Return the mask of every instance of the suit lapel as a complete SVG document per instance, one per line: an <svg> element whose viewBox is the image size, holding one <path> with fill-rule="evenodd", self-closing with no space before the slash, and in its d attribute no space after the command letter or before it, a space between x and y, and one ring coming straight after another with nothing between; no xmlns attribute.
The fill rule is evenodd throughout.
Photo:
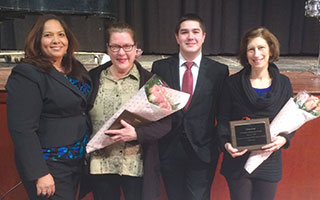
<svg viewBox="0 0 320 200"><path fill-rule="evenodd" d="M202 93L201 91L206 79L207 71L208 66L206 61L203 56L200 63L200 67L197 80L196 86L189 106L191 108L194 103L195 102L196 102L198 98L203 98Z"/></svg>
<svg viewBox="0 0 320 200"><path fill-rule="evenodd" d="M170 67L171 73L170 73L172 77L171 78L173 86L172 87L177 90L181 90L180 86L179 67L179 61L178 57L174 57L173 61L172 59L172 64L170 64Z"/></svg>
<svg viewBox="0 0 320 200"><path fill-rule="evenodd" d="M172 89L175 89L181 91L180 85L180 81L179 64L179 58L178 56L174 56L169 65L170 67L170 73L168 73L172 76L170 77L172 82ZM185 111L182 109L175 114L181 117L184 115Z"/></svg>
<svg viewBox="0 0 320 200"><path fill-rule="evenodd" d="M66 77L65 77L59 72L58 72L54 67L52 71L51 69L50 76L51 76L60 83L66 87L71 90L75 93L80 96L86 101L87 101L87 99L81 91L69 82Z"/></svg>

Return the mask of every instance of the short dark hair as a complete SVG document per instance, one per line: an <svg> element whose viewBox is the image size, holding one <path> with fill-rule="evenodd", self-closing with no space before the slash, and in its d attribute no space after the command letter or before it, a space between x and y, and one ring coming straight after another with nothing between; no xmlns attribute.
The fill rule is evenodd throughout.
<svg viewBox="0 0 320 200"><path fill-rule="evenodd" d="M280 45L278 40L275 35L270 32L267 28L263 27L256 27L248 30L245 34L240 43L238 58L242 66L246 66L248 65L247 52L247 47L249 42L253 39L257 37L260 37L266 40L270 50L270 54L269 63L272 63L278 60L280 55Z"/></svg>
<svg viewBox="0 0 320 200"><path fill-rule="evenodd" d="M57 16L52 14L49 14L40 16L31 28L27 35L25 43L25 58L21 61L33 64L48 73L52 70L52 64L49 58L43 55L41 44L41 40L44 27L45 23L50 20L56 20L60 23L63 28L65 33L68 40L68 48L65 56L63 57L62 64L66 73L70 73L73 69L73 65L78 62L74 57L74 53L78 46L78 42L71 30L63 20Z"/></svg>
<svg viewBox="0 0 320 200"><path fill-rule="evenodd" d="M175 34L178 34L180 29L181 24L185 21L192 20L190 21L195 21L199 22L200 26L200 27L205 34L206 30L206 27L204 22L200 16L194 13L189 13L187 14L186 14L182 16L181 17L178 22L175 29Z"/></svg>
<svg viewBox="0 0 320 200"><path fill-rule="evenodd" d="M126 32L130 34L135 44L136 44L135 36L135 32L132 27L128 24L123 22L114 22L107 28L106 33L106 40L108 44L110 41L110 37L112 33L121 32Z"/></svg>

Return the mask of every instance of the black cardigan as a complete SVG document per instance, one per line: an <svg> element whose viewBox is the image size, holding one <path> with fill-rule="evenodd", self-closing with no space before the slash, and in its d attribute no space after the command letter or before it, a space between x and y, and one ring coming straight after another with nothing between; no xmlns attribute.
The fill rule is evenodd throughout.
<svg viewBox="0 0 320 200"><path fill-rule="evenodd" d="M270 64L268 69L272 79L271 89L264 98L260 98L252 87L249 78L250 70L249 66L237 73L229 77L226 81L221 98L220 109L220 113L218 119L218 132L222 148L224 151L223 160L221 168L221 173L225 176L231 178L251 177L269 181L277 181L281 180L282 174L282 168L281 149L275 152L266 160L251 174L249 174L245 171L244 166L249 156L249 152L242 156L233 159L230 154L225 150L224 146L226 142L230 142L230 134L229 121L234 120L240 120L244 117L248 117L252 119L267 117L272 121L276 115L293 94L290 80L284 75L280 74L279 69L274 64ZM288 134L290 135L280 134L287 139L287 143L283 146L286 148L289 146L289 142L294 133Z"/></svg>

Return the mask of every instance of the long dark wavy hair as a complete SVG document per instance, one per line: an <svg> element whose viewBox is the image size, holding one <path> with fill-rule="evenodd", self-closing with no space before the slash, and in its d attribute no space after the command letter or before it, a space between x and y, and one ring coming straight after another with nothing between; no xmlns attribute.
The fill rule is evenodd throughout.
<svg viewBox="0 0 320 200"><path fill-rule="evenodd" d="M27 35L25 43L25 57L21 62L26 62L32 64L41 69L45 72L49 74L53 67L50 58L43 53L41 45L41 40L45 23L49 20L56 20L60 23L64 30L66 34L68 41L68 47L67 51L62 60L62 66L66 74L71 75L74 77L81 78L83 73L79 66L82 66L80 62L76 60L73 53L77 50L79 45L77 40L71 30L63 20L57 16L52 14L48 14L39 17L35 23L31 28Z"/></svg>

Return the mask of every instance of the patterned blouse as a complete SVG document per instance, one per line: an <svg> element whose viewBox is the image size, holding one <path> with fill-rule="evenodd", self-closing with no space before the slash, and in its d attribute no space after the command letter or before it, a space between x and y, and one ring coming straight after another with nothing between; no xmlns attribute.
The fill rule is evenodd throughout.
<svg viewBox="0 0 320 200"><path fill-rule="evenodd" d="M100 76L100 83L96 99L93 108L90 112L93 128L93 134L97 132L104 123L120 108L122 104L129 100L139 89L140 75L135 65L127 75L118 80L114 80L112 76L109 68L102 72ZM117 142L105 148L94 152L90 155L90 174L115 174L139 177L143 176L143 164L141 156L142 150L140 145L135 142Z"/></svg>

